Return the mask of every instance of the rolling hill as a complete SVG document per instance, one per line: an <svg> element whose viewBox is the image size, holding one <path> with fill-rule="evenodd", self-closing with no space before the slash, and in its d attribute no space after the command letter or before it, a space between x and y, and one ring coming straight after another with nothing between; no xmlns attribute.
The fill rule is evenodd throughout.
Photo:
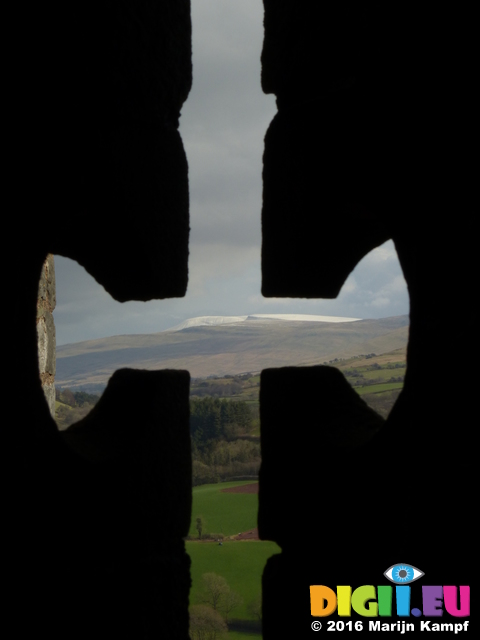
<svg viewBox="0 0 480 640"><path fill-rule="evenodd" d="M321 320L308 320L301 316L294 316L293 320L286 316L239 316L233 321L207 321L203 318L193 319L173 329L153 334L123 335L57 346L56 385L73 389L103 387L116 369L125 367L151 370L172 368L189 370L192 377L202 378L259 371L269 367L322 364L337 358L346 358L361 354L379 354L407 347L409 316L362 320L321 317Z"/></svg>

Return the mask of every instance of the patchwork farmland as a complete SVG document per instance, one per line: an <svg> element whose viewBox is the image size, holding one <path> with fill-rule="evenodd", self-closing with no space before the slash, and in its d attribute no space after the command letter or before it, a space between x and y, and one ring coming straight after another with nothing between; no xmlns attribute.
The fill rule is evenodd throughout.
<svg viewBox="0 0 480 640"><path fill-rule="evenodd" d="M229 614L228 640L261 640L261 634L259 605L261 596L261 577L268 558L282 550L274 542L258 540L256 533L258 502L258 483L245 481L204 485L193 488L192 523L189 538L186 542L187 551L191 558L192 588L190 598L191 605L200 604L207 598L203 576L212 573L223 578L231 591L238 595L238 603ZM199 517L203 526L202 534L195 528ZM222 602L217 608L222 612Z"/></svg>

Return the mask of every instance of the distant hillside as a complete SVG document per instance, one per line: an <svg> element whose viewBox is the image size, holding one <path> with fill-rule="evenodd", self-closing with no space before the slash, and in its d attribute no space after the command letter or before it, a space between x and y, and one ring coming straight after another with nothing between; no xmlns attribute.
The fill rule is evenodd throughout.
<svg viewBox="0 0 480 640"><path fill-rule="evenodd" d="M73 389L94 385L105 385L113 372L118 368L161 369L172 368L189 370L192 377L222 376L247 372L257 372L264 368L285 366L322 364L334 359L372 353L379 354L406 347L408 336L408 316L340 322L336 317L332 322L260 318L239 316L239 322L199 325L192 322L185 328L144 335L126 335L81 342L57 347L56 385Z"/></svg>
<svg viewBox="0 0 480 640"><path fill-rule="evenodd" d="M355 318L328 316L299 314L253 314L242 316L203 316L189 319L170 329L170 331L179 331L188 328L203 326L215 326L229 324L239 324L245 322L249 324L252 322L262 322L270 323L273 321L286 321L295 322L299 321L306 322L320 322L341 323L357 321L361 318Z"/></svg>

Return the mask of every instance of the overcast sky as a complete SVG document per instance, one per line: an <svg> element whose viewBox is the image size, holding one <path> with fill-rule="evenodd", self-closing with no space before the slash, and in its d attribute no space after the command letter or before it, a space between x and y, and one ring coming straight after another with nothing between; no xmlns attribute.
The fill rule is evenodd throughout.
<svg viewBox="0 0 480 640"><path fill-rule="evenodd" d="M206 315L242 315L258 313L294 313L373 318L405 314L409 312L408 293L392 242L388 242L367 256L353 271L337 300L268 299L261 296L260 252L261 248L261 184L263 141L266 130L276 111L274 96L262 94L260 83L260 58L263 35L263 3L259 0L228 2L224 0L195 0L192 5L193 51L193 88L182 110L180 128L189 164L191 233L190 238L189 285L186 297L159 301L117 303L76 262L56 256L57 305L54 315L58 345L78 341L120 334L153 333L169 328L188 318Z"/></svg>

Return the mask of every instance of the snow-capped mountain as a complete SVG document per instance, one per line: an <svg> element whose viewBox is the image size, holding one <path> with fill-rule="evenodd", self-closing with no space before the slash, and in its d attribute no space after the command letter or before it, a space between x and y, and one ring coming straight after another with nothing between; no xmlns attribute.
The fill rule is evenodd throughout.
<svg viewBox="0 0 480 640"><path fill-rule="evenodd" d="M352 322L360 320L359 318L298 314L253 314L241 316L202 316L188 319L181 323L167 330L168 331L179 331L193 327L208 326L214 326L230 324L236 324L255 321L260 322L284 321L293 322L313 322L336 323Z"/></svg>

